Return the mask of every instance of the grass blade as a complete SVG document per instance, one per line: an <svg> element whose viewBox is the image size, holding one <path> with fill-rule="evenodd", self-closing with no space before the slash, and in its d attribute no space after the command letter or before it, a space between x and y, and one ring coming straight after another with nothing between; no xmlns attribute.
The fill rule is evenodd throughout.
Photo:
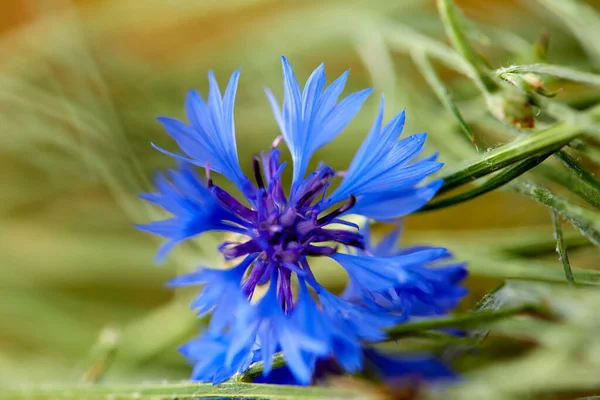
<svg viewBox="0 0 600 400"><path fill-rule="evenodd" d="M563 238L562 227L561 228L560 217L556 211L552 210L551 213L552 218L554 227L554 233L557 244L556 248L559 258L563 265L563 267L567 281L572 285L574 284L574 280L573 275L567 253Z"/></svg>

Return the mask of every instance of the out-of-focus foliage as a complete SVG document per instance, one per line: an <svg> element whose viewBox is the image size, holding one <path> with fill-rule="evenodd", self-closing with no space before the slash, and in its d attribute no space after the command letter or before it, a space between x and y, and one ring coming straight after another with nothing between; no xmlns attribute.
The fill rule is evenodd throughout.
<svg viewBox="0 0 600 400"><path fill-rule="evenodd" d="M592 3L574 0L456 1L464 13L457 16L465 37L490 65L471 64L451 47L433 1L409 0L301 1L238 0L220 1L99 0L78 2L60 1L15 1L3 5L0 45L0 325L0 385L91 382L126 383L187 379L190 368L175 350L202 326L187 307L192 293L164 290L164 282L177 272L216 262L217 235L178 249L164 268L151 265L156 243L130 226L156 217L136 196L148 187L153 173L173 162L151 148L150 141L171 149L175 148L154 118L159 115L183 116L183 100L189 87L206 92L208 68L222 79L239 67L243 67L236 105L237 136L242 166L250 167L250 155L269 145L278 132L262 87L268 86L281 95L279 55L290 57L301 80L323 60L330 78L351 67L348 91L374 86L376 93L345 132L315 156L343 170L364 137L376 112L379 93L385 91L388 111L408 110L407 132L428 131L430 146L448 166L442 173L448 185L464 183L466 169L483 175L533 155L543 158L512 171L511 179L545 159L559 136L571 140L579 129L589 135L572 142L565 156L551 156L519 182L462 204L413 216L407 222L406 242L448 246L471 265L470 295L461 307L464 312L506 278L553 283L509 283L482 306L493 309L527 302L548 308L542 318L523 317L499 321L479 332L476 352L436 336L412 339L405 345L447 351L465 377L451 392L452 398L527 398L531 396L585 396L600 392L597 331L596 290L568 287L557 255L551 213L528 197L560 211L564 240L576 284L598 284L597 264L600 223L594 174L600 161L599 126L594 120L600 98L598 71L600 18ZM518 117L519 126L535 117L535 133L509 125L514 112L507 102L533 114ZM317 271L332 288L341 286L341 271L327 264ZM504 183L494 176L460 191L486 192ZM477 75L477 68L496 71L491 79L504 85L499 93ZM182 398L194 394L193 389L169 392ZM367 397L385 394L359 386ZM164 398L165 392L151 390L147 398ZM140 393L128 386L125 398ZM568 157L585 169L578 173ZM516 138L524 140L493 151ZM435 387L426 394L436 397Z"/></svg>

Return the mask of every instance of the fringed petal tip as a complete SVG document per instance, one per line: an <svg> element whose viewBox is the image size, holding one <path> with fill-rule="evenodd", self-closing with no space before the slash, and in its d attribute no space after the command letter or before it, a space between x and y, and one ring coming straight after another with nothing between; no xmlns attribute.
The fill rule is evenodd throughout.
<svg viewBox="0 0 600 400"><path fill-rule="evenodd" d="M350 122L358 112L372 89L367 89L351 94L339 102L338 99L345 86L348 71L344 72L341 76L328 86L324 86L326 79L324 69L324 64L320 64L311 74L302 91L287 57L281 56L284 86L284 100L281 109L270 91L266 91L274 114L283 136L292 155L294 169L293 176L293 186L296 187L304 177L310 159L317 150L333 140Z"/></svg>

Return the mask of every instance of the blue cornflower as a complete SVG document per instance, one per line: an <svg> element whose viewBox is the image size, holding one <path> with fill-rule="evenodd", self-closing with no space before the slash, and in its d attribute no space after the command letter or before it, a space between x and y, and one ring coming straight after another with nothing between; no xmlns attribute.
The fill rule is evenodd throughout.
<svg viewBox="0 0 600 400"><path fill-rule="evenodd" d="M398 140L405 121L404 111L383 125L384 99L374 124L347 171L342 173L322 164L307 175L307 167L314 152L334 139L357 114L371 90L362 90L337 101L345 86L348 71L326 87L323 64L313 71L302 92L287 60L283 58L284 99L281 108L271 93L267 93L283 138L292 155L293 177L290 193L284 191L281 178L286 164L281 162L277 138L270 150L252 158L252 180L241 172L236 148L233 109L240 70L234 72L222 97L213 73L209 73L210 88L207 102L196 92L190 91L185 102L188 124L169 118L159 118L169 135L175 139L184 155L159 150L176 158L180 165L166 176L157 178L157 192L143 196L173 214L169 219L139 226L143 230L163 236L168 240L157 255L160 261L174 245L193 236L215 230L235 233L244 239L223 242L218 248L225 260L236 265L229 269L204 269L175 279L171 286L204 285L192 306L201 314L212 312L211 324L202 337L183 347L182 352L196 362L193 379L218 383L243 370L258 357L265 361L265 375L271 372L270 360L275 352L283 351L289 369L299 383L310 383L318 360L333 358L347 372L359 371L363 365L363 342L384 340L386 328L406 318L424 305L426 295L412 294L419 307L407 300L402 305L383 295L394 307L386 308L376 297L389 290L407 288L421 292L443 291L444 282L431 283L432 277L418 268L448 256L444 248L416 248L395 254L375 255L368 252L364 237L356 225L339 218L344 215L355 214L381 220L397 219L419 209L433 197L442 183L438 180L422 186L422 181L443 166L433 156L415 160L421 152L426 137L424 133ZM339 297L323 288L315 278L308 261L308 257L329 257L345 268L361 301ZM220 173L231 181L243 195L241 201L212 181L211 172ZM192 171L192 164L206 169L206 183Z"/></svg>

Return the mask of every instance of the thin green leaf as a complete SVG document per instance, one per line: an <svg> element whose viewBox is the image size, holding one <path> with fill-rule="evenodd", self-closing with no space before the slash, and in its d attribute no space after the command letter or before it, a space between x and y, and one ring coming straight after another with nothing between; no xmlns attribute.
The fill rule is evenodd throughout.
<svg viewBox="0 0 600 400"><path fill-rule="evenodd" d="M448 328L465 328L489 323L504 319L515 315L531 313L545 313L546 311L543 307L536 305L529 304L516 307L502 309L490 311L479 311L462 315L454 316L448 316L424 319L425 320L410 321L396 326L388 330L390 340L401 338L411 333L428 330Z"/></svg>
<svg viewBox="0 0 600 400"><path fill-rule="evenodd" d="M491 151L471 162L459 169L449 169L442 176L444 183L439 193L442 193L459 186L496 171L514 163L528 159L532 157L541 156L554 150L558 150L575 138L582 134L582 130L565 123L559 123L549 128L528 136L520 138L510 143L506 144Z"/></svg>
<svg viewBox="0 0 600 400"><path fill-rule="evenodd" d="M572 203L566 199L553 193L547 189L538 186L530 182L517 184L515 188L518 192L522 193L534 199L553 210L566 219L578 230L590 240L594 245L600 246L600 217L597 213Z"/></svg>
<svg viewBox="0 0 600 400"><path fill-rule="evenodd" d="M420 212L434 210L447 207L471 200L484 194L501 187L543 162L550 154L546 154L539 157L533 157L529 159L508 167L478 186L463 193L430 203L418 211Z"/></svg>
<svg viewBox="0 0 600 400"><path fill-rule="evenodd" d="M425 53L421 51L413 51L411 54L415 63L419 68L425 79L448 112L455 117L460 127L475 147L478 152L479 150L476 141L472 132L467 124L464 120L458 108L453 101L450 94L441 80L433 68Z"/></svg>
<svg viewBox="0 0 600 400"><path fill-rule="evenodd" d="M569 148L570 147L582 153L588 159L596 164L600 165L600 149L597 148L581 140L575 140L569 144Z"/></svg>
<svg viewBox="0 0 600 400"><path fill-rule="evenodd" d="M563 239L562 226L561 228L560 217L556 211L552 210L551 213L552 218L554 227L554 233L557 244L556 248L559 258L562 263L566 279L571 285L575 284L569 260L565 245Z"/></svg>
<svg viewBox="0 0 600 400"><path fill-rule="evenodd" d="M504 74L511 73L530 73L552 75L550 76L577 82L585 83L596 86L600 86L600 75L588 72L581 71L568 67L558 65L546 64L531 64L527 65L515 65L504 68L501 68L496 71L497 76L502 78Z"/></svg>
<svg viewBox="0 0 600 400"><path fill-rule="evenodd" d="M438 0L437 5L447 35L453 46L474 68L477 73L478 80L481 84L488 92L492 92L498 89L497 83L488 75L486 62L474 49L471 45L461 25L461 19L465 19L459 16L460 12L452 0Z"/></svg>
<svg viewBox="0 0 600 400"><path fill-rule="evenodd" d="M264 371L264 361L260 361L253 364L243 373L233 379L243 382L252 382L256 378L262 375ZM282 353L278 353L274 355L272 363L272 368L275 369L279 368L285 365L285 361Z"/></svg>
<svg viewBox="0 0 600 400"><path fill-rule="evenodd" d="M590 186L576 175L556 166L543 164L539 166L536 170L539 176L546 178L562 186L578 196L589 204L600 208L600 192L594 188Z"/></svg>
<svg viewBox="0 0 600 400"><path fill-rule="evenodd" d="M336 388L240 383L225 383L218 385L184 382L182 383L166 383L134 385L120 385L122 384L84 386L80 385L36 386L13 389L3 389L0 393L0 399L23 400L27 399L36 400L107 400L130 400L134 399L145 400L180 399L214 398L285 399L369 399L368 394Z"/></svg>
<svg viewBox="0 0 600 400"><path fill-rule="evenodd" d="M567 167L578 177L587 184L591 187L600 192L600 182L594 175L589 172L576 160L564 151L560 151L556 153L557 158Z"/></svg>
<svg viewBox="0 0 600 400"><path fill-rule="evenodd" d="M565 277L563 271L557 269L555 265L546 262L534 260L526 260L514 258L507 258L506 256L470 248L461 248L455 245L453 249L457 257L469 260L469 268L470 275L498 279L513 279L553 283L565 283ZM591 285L596 286L600 285L600 271L589 269L573 269L574 279L578 285Z"/></svg>

